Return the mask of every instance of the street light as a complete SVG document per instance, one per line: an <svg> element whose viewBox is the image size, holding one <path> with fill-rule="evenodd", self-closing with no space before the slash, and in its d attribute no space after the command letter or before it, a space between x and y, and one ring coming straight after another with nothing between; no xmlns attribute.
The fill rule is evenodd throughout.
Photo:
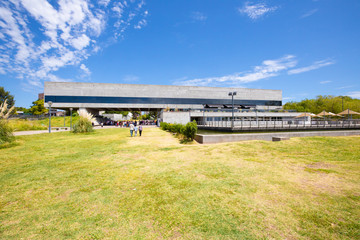
<svg viewBox="0 0 360 240"><path fill-rule="evenodd" d="M228 95L232 97L232 122L231 126L233 130L234 127L234 96L238 93L236 92L229 92Z"/></svg>
<svg viewBox="0 0 360 240"><path fill-rule="evenodd" d="M70 108L70 132L72 129L72 112L73 108Z"/></svg>
<svg viewBox="0 0 360 240"><path fill-rule="evenodd" d="M53 103L52 101L48 101L49 109L49 133L51 133L51 107Z"/></svg>

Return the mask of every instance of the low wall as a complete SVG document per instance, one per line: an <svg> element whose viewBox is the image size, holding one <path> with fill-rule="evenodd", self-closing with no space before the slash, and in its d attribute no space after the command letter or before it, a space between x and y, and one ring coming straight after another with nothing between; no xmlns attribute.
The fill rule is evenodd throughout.
<svg viewBox="0 0 360 240"><path fill-rule="evenodd" d="M281 137L285 138L298 137L326 136L347 136L360 135L360 130L348 130L344 131L320 131L298 132L290 132L268 133L261 133L239 134L230 134L208 135L204 135L198 134L195 136L195 140L200 143L205 144L212 143L233 142L253 140L259 140L272 141L272 137Z"/></svg>

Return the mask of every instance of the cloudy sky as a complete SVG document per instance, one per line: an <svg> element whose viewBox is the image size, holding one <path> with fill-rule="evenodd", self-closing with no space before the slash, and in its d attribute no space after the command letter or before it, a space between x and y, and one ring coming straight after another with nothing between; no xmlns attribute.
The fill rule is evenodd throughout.
<svg viewBox="0 0 360 240"><path fill-rule="evenodd" d="M187 0L156 1L144 0L6 0L0 2L0 85L15 95L16 106L29 107L43 89L44 81L121 83L256 88L283 90L283 102L313 98L319 95L345 95L360 98L360 0L263 0L259 1Z"/></svg>

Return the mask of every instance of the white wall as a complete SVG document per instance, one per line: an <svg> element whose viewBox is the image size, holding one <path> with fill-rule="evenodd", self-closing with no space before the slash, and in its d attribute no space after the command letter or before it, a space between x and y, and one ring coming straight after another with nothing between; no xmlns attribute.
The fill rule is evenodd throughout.
<svg viewBox="0 0 360 240"><path fill-rule="evenodd" d="M176 123L185 124L189 122L190 122L190 116L189 112L163 112L162 111L161 116L163 122L172 123Z"/></svg>

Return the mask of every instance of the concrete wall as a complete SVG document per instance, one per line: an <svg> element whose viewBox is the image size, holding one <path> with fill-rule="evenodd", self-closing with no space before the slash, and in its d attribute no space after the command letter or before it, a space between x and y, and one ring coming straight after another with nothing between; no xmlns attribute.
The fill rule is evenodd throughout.
<svg viewBox="0 0 360 240"><path fill-rule="evenodd" d="M172 123L176 123L185 124L189 122L190 120L190 116L189 112L162 112L160 117L161 117L163 122Z"/></svg>
<svg viewBox="0 0 360 240"><path fill-rule="evenodd" d="M230 134L208 135L203 135L197 134L195 138L197 142L206 144L211 143L233 142L253 140L260 140L271 141L273 137L283 137L287 138L296 137L300 137L323 136L351 136L356 135L360 136L360 130L350 130L346 131L318 131L300 132L296 132L262 133L240 134Z"/></svg>
<svg viewBox="0 0 360 240"><path fill-rule="evenodd" d="M201 99L217 99L232 100L227 94L231 91L237 91L237 95L233 98L236 100L255 100L278 101L282 101L282 90L276 90L251 89L241 88L224 88L181 86L155 85L129 84L115 84L93 83L76 83L72 82L68 83L58 82L45 82L44 87L45 96L78 96L125 97L159 98L178 98ZM193 104L154 104L148 103L144 104L130 103L132 104L96 103L61 103L53 102L53 108L68 108L70 107L77 108L81 107L84 108L152 108L164 109L165 108L203 108L201 104L197 105ZM46 102L44 106L48 106Z"/></svg>
<svg viewBox="0 0 360 240"><path fill-rule="evenodd" d="M132 118L128 116L124 116L121 114L102 114L102 116L103 116L110 119L114 121L118 121L129 120Z"/></svg>
<svg viewBox="0 0 360 240"><path fill-rule="evenodd" d="M198 98L229 99L228 93L231 91L237 91L237 95L233 99L273 100L282 101L282 90L276 90L251 89L243 88L227 88L207 87L185 86L159 85L127 84L116 84L94 83L77 83L71 82L67 83L59 82L45 82L44 89L45 96L50 95L77 96L110 96L133 97L149 97L172 98Z"/></svg>

